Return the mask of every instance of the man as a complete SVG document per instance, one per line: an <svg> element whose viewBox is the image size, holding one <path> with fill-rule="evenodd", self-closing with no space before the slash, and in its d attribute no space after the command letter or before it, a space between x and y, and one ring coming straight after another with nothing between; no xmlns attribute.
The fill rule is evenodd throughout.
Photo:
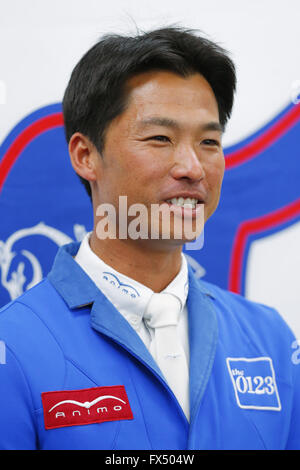
<svg viewBox="0 0 300 470"><path fill-rule="evenodd" d="M66 133L72 165L91 196L94 216L94 229L80 244L73 243L60 249L51 272L42 282L0 311L0 337L6 346L6 364L0 367L0 447L5 449L300 449L299 369L291 360L293 334L274 309L247 300L196 278L182 253L183 244L198 237L203 223L212 215L218 204L224 171L221 137L231 112L235 87L235 66L221 47L190 32L176 28L165 28L133 37L105 36L81 60L72 73L63 101ZM137 204L144 209L139 224L145 228L142 236L128 236L135 212L129 209ZM162 228L167 212L169 216L169 229ZM185 229L188 223L193 234L187 237ZM120 197L126 197L126 214ZM155 206L168 211L153 212Z"/></svg>

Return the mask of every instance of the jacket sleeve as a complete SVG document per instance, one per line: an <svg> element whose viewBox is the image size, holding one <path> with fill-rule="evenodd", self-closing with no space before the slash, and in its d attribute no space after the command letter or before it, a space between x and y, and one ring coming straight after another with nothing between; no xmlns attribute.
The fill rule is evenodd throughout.
<svg viewBox="0 0 300 470"><path fill-rule="evenodd" d="M32 399L30 389L20 363L16 357L5 342L1 341L0 383L0 450L33 450L37 448L36 443L36 435L34 423L34 416Z"/></svg>

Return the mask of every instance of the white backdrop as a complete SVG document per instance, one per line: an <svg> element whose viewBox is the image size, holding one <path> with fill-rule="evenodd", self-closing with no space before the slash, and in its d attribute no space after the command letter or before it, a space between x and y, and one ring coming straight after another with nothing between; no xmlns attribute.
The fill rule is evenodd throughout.
<svg viewBox="0 0 300 470"><path fill-rule="evenodd" d="M92 46L103 32L135 32L135 25L143 29L175 23L183 26L200 29L209 37L222 45L230 51L237 66L238 78L238 90L233 114L224 139L225 146L234 143L259 128L281 110L290 100L292 85L296 80L300 80L300 54L299 50L300 30L299 26L300 4L298 0L198 0L150 0L111 0L107 2L100 0L0 0L0 80L6 84L6 101L1 105L0 118L0 142L13 125L27 114L41 106L61 100L67 82L74 66L87 49Z"/></svg>
<svg viewBox="0 0 300 470"><path fill-rule="evenodd" d="M14 126L27 115L43 106L61 101L71 71L80 58L104 32L135 32L136 28L147 29L173 24L197 29L229 51L237 67L238 87L233 114L223 141L224 146L235 144L263 126L282 110L295 96L295 87L300 90L300 30L299 26L300 10L300 0L204 0L151 0L111 0L107 2L99 0L0 0L0 144ZM254 245L252 260L248 267L247 296L277 307L293 328L297 336L300 337L300 300L299 277L299 230L293 230L293 246L297 248L296 257L290 254L285 269L292 272L293 285L288 287L284 296L273 284L263 285L266 279L274 277L274 264L264 261L261 267L258 262L269 255L263 246ZM280 248L282 254L287 243L273 242L273 252ZM282 283L285 278L285 274L277 279Z"/></svg>

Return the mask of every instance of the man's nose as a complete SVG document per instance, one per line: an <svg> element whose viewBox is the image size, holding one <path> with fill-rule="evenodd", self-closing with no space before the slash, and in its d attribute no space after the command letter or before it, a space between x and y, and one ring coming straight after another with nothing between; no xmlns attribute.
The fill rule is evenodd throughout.
<svg viewBox="0 0 300 470"><path fill-rule="evenodd" d="M174 163L171 169L171 174L174 179L178 179L185 178L195 181L201 180L205 177L205 173L203 165L201 161L200 155L192 148L186 148L180 150L176 152L175 159Z"/></svg>

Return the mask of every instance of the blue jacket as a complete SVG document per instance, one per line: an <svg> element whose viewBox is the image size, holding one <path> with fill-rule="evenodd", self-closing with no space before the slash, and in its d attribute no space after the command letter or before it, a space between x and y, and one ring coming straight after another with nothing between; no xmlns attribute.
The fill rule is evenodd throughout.
<svg viewBox="0 0 300 470"><path fill-rule="evenodd" d="M42 282L0 310L0 338L5 344L5 363L0 364L0 449L181 449L300 449L300 365L295 365L292 360L294 338L286 324L275 310L196 279L190 268L188 300L190 351L190 393L191 419L189 423L150 354L137 334L73 259L79 247L76 242L59 249L51 272ZM95 390L99 396L93 403L113 394L121 388L126 391L122 401L118 398L119 405L128 400L132 416L118 419L119 406L114 407L114 418L109 417L108 406L113 406L112 402L93 405L84 396L82 390ZM71 425L65 415L68 406L79 408L70 412L80 420L91 411L107 418L101 422L83 422ZM57 425L46 430L46 422L50 414ZM41 394L45 393L52 401L52 405L43 404ZM71 402L67 402L63 391L68 391Z"/></svg>

